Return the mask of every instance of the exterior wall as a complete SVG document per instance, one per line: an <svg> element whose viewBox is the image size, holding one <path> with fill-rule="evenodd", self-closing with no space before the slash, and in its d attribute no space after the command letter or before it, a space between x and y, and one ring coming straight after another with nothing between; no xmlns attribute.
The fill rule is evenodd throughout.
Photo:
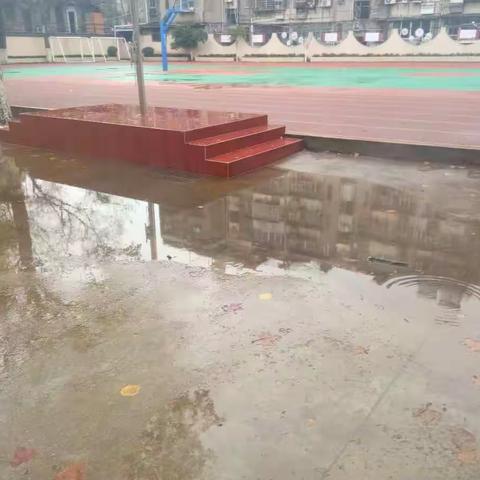
<svg viewBox="0 0 480 480"><path fill-rule="evenodd" d="M421 9L422 4L420 0L408 0L404 3L398 0L396 4L390 5L385 4L385 0L370 0L370 16L366 19L359 18L358 12L355 8L355 0L331 0L331 7L318 6L312 9L302 10L295 8L296 0L285 0L283 8L273 11L264 11L254 7L260 0L244 0L239 11L241 21L245 23L253 22L256 30L277 32L288 28L299 32L308 31L320 32L324 31L353 30L359 32L371 30L387 31L393 29L395 21L404 21L415 19L431 22L431 30L437 32L440 27L449 25L452 21L468 24L472 21L471 16L479 15L477 22L480 22L480 2L476 0L464 0L464 4L454 5L448 0L434 0L434 12L430 14L422 14ZM466 16L464 21L462 22L462 13Z"/></svg>
<svg viewBox="0 0 480 480"><path fill-rule="evenodd" d="M155 55L161 55L161 43L153 40L151 34L144 34L141 38L142 49L146 47L153 47ZM170 33L167 37L167 53L170 54L185 55L189 55L189 53L182 49L175 50L171 47L172 39Z"/></svg>
<svg viewBox="0 0 480 480"><path fill-rule="evenodd" d="M305 60L305 49L303 45L293 46L287 46L279 40L277 34L272 34L271 38L265 45L259 46L251 46L242 39L238 40L238 56L243 60L250 60L254 61L259 59L259 56L270 57L271 61L281 61L280 56L293 60L300 61Z"/></svg>
<svg viewBox="0 0 480 480"><path fill-rule="evenodd" d="M420 16L421 3L413 3L409 2L411 3L403 4L403 3L387 6L388 12L388 17L392 18L415 17ZM429 20L428 19L431 15L429 16L425 16L425 19Z"/></svg>
<svg viewBox="0 0 480 480"><path fill-rule="evenodd" d="M209 34L207 42L200 44L198 48L195 53L195 57L199 60L202 60L209 57L214 59L221 60L225 59L232 58L236 59L238 55L238 46L236 42L230 45L223 45L218 42L214 34ZM218 58L219 56L223 56L223 58Z"/></svg>
<svg viewBox="0 0 480 480"><path fill-rule="evenodd" d="M101 12L92 12L87 14L87 18L86 22L85 29L87 33L98 34L102 34L105 32L104 17Z"/></svg>
<svg viewBox="0 0 480 480"><path fill-rule="evenodd" d="M213 0L203 0L203 10L204 12L202 21L208 23L223 23L225 15L223 1Z"/></svg>
<svg viewBox="0 0 480 480"><path fill-rule="evenodd" d="M46 33L55 34L68 32L67 9L71 8L75 10L77 21L77 33L82 33L93 32L95 27L95 33L104 33L103 24L103 15L99 9L93 10L97 4L103 3L99 0L66 0L55 2L44 0L34 1L22 0L2 0L2 11L5 21L6 33ZM107 0L112 2L115 0Z"/></svg>
<svg viewBox="0 0 480 480"><path fill-rule="evenodd" d="M330 57L335 55L368 56L376 55L381 56L423 56L436 56L441 55L445 56L450 55L480 55L480 41L469 44L462 44L449 37L445 29L442 29L439 34L429 41L418 45L412 44L401 38L397 30L392 31L389 37L384 43L374 46L367 46L358 42L354 36L353 32L349 32L347 38L337 45L330 46L319 43L315 38L310 38L308 42L307 51L307 55L313 61L319 57L325 56Z"/></svg>
<svg viewBox="0 0 480 480"><path fill-rule="evenodd" d="M480 15L480 3L477 1L467 1L464 3L463 12L465 14L475 14Z"/></svg>
<svg viewBox="0 0 480 480"><path fill-rule="evenodd" d="M46 60L46 54L45 41L43 36L7 36L6 41L8 62L12 62L16 61L19 62L29 60L38 62Z"/></svg>
<svg viewBox="0 0 480 480"><path fill-rule="evenodd" d="M192 56L198 60L214 60L221 61L235 59L241 61L264 61L281 62L290 61L297 62L312 61L339 60L356 58L361 59L379 59L393 61L414 58L424 61L430 58L435 61L442 59L451 60L471 60L480 61L480 41L461 43L452 39L443 28L432 40L416 45L402 39L395 29L383 43L373 46L366 46L357 40L353 31L348 32L345 39L336 45L327 45L318 41L311 32L303 45L287 46L279 38L277 34L273 34L267 43L260 46L252 46L242 39L230 45L221 45L215 35L210 34L207 41L192 52ZM8 62L29 61L47 61L48 53L43 36L7 36ZM78 40L66 41L63 42L66 55L80 56ZM142 35L142 47L152 46L156 55L160 55L160 42L152 41L152 35ZM182 50L172 50L171 45L171 37L168 37L168 53L186 59L190 53Z"/></svg>
<svg viewBox="0 0 480 480"><path fill-rule="evenodd" d="M194 0L194 9L192 12L184 13L180 13L175 20L176 23L221 23L224 19L224 8L222 0ZM163 17L166 9L164 0L159 0L157 10ZM151 22L154 19L150 19Z"/></svg>
<svg viewBox="0 0 480 480"><path fill-rule="evenodd" d="M246 12L253 20L257 24L276 24L283 25L291 23L298 24L320 23L352 21L354 12L354 0L345 0L341 1L331 0L331 6L318 6L314 9L302 10L295 9L295 1L289 0L285 2L286 8L273 11L262 10L261 8L255 8L255 0L248 0L250 7L248 13Z"/></svg>

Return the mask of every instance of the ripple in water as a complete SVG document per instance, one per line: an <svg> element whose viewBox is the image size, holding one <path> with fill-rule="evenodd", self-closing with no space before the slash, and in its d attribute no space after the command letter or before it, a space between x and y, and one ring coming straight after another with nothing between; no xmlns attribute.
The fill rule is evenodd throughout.
<svg viewBox="0 0 480 480"><path fill-rule="evenodd" d="M435 318L435 323L456 326L460 324L462 302L466 297L480 299L480 286L473 284L446 277L430 275L409 275L407 276L396 277L385 282L384 286L389 289L398 287L402 288L415 287L418 295L424 298L430 299L438 305L439 310Z"/></svg>

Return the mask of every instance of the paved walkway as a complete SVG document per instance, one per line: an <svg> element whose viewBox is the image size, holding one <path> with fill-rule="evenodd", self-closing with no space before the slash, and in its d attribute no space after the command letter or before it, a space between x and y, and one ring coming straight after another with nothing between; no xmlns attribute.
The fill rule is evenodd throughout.
<svg viewBox="0 0 480 480"><path fill-rule="evenodd" d="M214 84L177 84L149 81L148 86L148 100L150 104L170 107L268 113L272 123L287 124L287 132L329 137L441 146L480 148L480 91L405 89L342 88L330 87L241 86ZM6 83L10 101L14 105L23 105L43 107L59 107L106 103L134 103L137 98L135 84L129 79L120 81L93 76L36 75L36 76L7 78ZM454 68L464 71L466 76L477 69L470 66L460 67L452 64L447 68L430 68L434 75L442 75ZM19 70L25 67L14 67Z"/></svg>

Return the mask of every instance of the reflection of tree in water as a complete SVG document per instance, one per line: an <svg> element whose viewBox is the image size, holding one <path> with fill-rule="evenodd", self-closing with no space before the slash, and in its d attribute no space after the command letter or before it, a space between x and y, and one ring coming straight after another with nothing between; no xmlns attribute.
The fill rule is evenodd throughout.
<svg viewBox="0 0 480 480"><path fill-rule="evenodd" d="M64 302L61 292L55 291L49 279L37 274L33 266L40 265L39 258L54 261L64 255L75 253L102 259L120 256L134 258L140 257L139 246L133 244L123 248L115 248L110 245L122 231L127 205L114 203L112 197L94 192L72 189L54 183L39 181L27 177L17 166L14 160L0 151L0 272L17 267L31 271L0 283L0 378L7 378L38 350L53 349L60 343L66 342L78 351L85 352L97 344L96 338L108 329L113 328L126 317L121 302L123 294L106 304L98 302L96 307L90 307L92 295L102 296L101 285L86 284L77 303ZM114 209L97 212L105 205L114 205ZM61 328L50 320L62 317Z"/></svg>
<svg viewBox="0 0 480 480"><path fill-rule="evenodd" d="M60 195L57 196L54 187L48 191L35 179L31 178L33 199L37 207L45 207L46 210L50 210L57 218L61 227L60 233L68 242L75 238L83 240L88 237L90 233L98 240L100 240L98 232L87 213L82 205L74 205L62 199ZM46 228L40 227L40 231L48 236L48 232Z"/></svg>
<svg viewBox="0 0 480 480"><path fill-rule="evenodd" d="M205 448L201 442L200 435L214 425L219 423L223 420L216 414L213 402L209 395L209 391L202 389L190 393L186 393L177 398L170 404L170 408L151 417L142 435L142 448L138 453L127 458L128 466L128 480L196 480L200 478L208 460L212 458L212 452Z"/></svg>
<svg viewBox="0 0 480 480"><path fill-rule="evenodd" d="M124 214L128 206L121 204L115 204L110 196L91 191L83 191L81 197L73 198L69 201L65 199L69 192L62 185L40 182L35 179L31 179L32 189L32 208L36 214L36 218L44 217L48 220L42 225L40 221L34 222L35 239L39 238L45 250L63 248L61 253L69 255L72 248L80 249L84 255L105 258L122 257L139 258L141 245L132 244L119 248L113 245L122 234L125 220ZM109 211L109 215L102 215L101 207L109 204L116 207ZM61 244L48 226L52 221L56 224L55 232L61 239Z"/></svg>
<svg viewBox="0 0 480 480"><path fill-rule="evenodd" d="M0 270L8 270L17 264L24 269L34 268L34 253L38 263L42 259L54 260L63 256L80 253L85 256L105 259L112 258L128 258L139 259L141 255L141 245L133 243L118 247L118 240L123 233L125 222L125 212L130 206L120 202L116 203L111 196L91 191L75 191L68 187L53 183L40 181L33 178L26 179L24 174L16 165L13 159L0 155Z"/></svg>
<svg viewBox="0 0 480 480"><path fill-rule="evenodd" d="M5 269L15 262L13 260L14 242L18 247L19 264L21 268L28 269L33 268L33 257L28 214L26 206L22 183L23 178L21 172L10 158L1 158L0 163L0 268Z"/></svg>

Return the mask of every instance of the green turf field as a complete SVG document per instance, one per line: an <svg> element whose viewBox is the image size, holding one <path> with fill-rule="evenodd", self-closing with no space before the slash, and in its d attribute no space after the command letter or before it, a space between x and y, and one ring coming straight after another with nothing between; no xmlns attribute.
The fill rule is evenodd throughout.
<svg viewBox="0 0 480 480"><path fill-rule="evenodd" d="M424 65L413 68L395 67L323 66L287 65L261 65L241 63L223 64L210 64L200 63L178 64L172 65L169 74L162 73L160 64L145 64L145 76L147 81L198 84L216 84L258 86L319 87L368 88L443 89L462 91L480 91L480 68L466 68L452 64L449 68ZM50 76L83 77L108 81L134 81L134 69L130 64L82 64L52 65L6 66L4 71L6 79L23 78L42 78Z"/></svg>

